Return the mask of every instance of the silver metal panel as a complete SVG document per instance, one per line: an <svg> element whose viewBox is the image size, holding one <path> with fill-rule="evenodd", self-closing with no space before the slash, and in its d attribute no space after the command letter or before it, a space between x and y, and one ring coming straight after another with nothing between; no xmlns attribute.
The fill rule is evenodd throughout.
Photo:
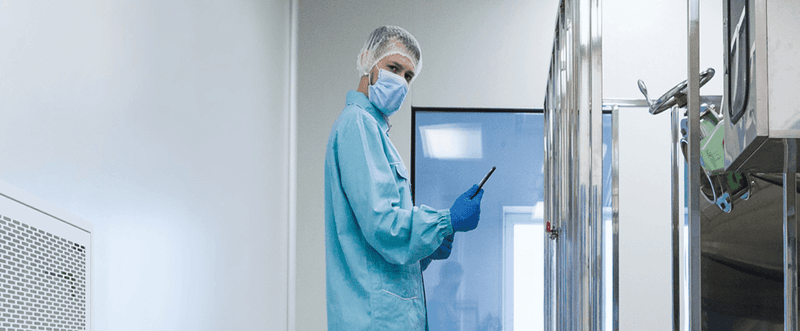
<svg viewBox="0 0 800 331"><path fill-rule="evenodd" d="M797 96L798 88L800 84L800 36L800 1L792 0L766 1L767 46L769 87L767 92L769 96L769 137L774 138L800 138L800 101Z"/></svg>
<svg viewBox="0 0 800 331"><path fill-rule="evenodd" d="M689 213L689 248L688 252L689 264L689 278L688 283L690 292L689 307L690 330L701 330L702 324L701 281L701 266L700 253L701 249L700 204L700 194L699 190L700 184L700 136L699 117L700 113L699 90L699 0L687 0L688 25L687 48L688 70L687 91L689 126L688 135L689 139L688 154L689 165L688 169L689 173L688 199Z"/></svg>
<svg viewBox="0 0 800 331"><path fill-rule="evenodd" d="M765 35L766 27L764 19L755 19L764 15L764 1L742 0L723 0L724 61L725 70L723 86L725 98L722 109L727 119L725 123L725 166L728 171L741 171L747 157L756 151L764 142L768 133L766 125L766 111L756 112L756 109L765 109L767 98L759 98L758 92L767 87L767 76L757 74L766 70L766 62L763 57L757 57L754 62L742 56L742 59L732 58L731 52L738 53L740 48L748 50L753 48L754 52L745 52L748 55L765 53L765 38L758 38L757 31ZM743 114L739 119L735 115L739 110L732 110L733 97L731 91L737 89L738 84L744 85L746 90L741 97L747 100L743 104ZM744 78L737 79L730 71L742 66L746 68L747 63L755 67L743 72ZM756 49L762 49L762 52L755 52Z"/></svg>
<svg viewBox="0 0 800 331"><path fill-rule="evenodd" d="M702 281L703 314L709 317L707 323L708 330L783 330L783 302L784 294L783 271L783 193L782 174L752 176L751 197L747 200L737 200L732 213L724 213L715 205L701 199L702 245L703 276Z"/></svg>
<svg viewBox="0 0 800 331"><path fill-rule="evenodd" d="M702 255L718 260L723 260L740 265L747 265L749 269L757 270L761 273L780 277L783 262L781 233L782 215L782 174L769 177L772 183L764 180L763 176L754 176L751 185L751 197L747 200L736 200L732 213L724 213L715 204L710 204L703 199L701 216L702 228Z"/></svg>
<svg viewBox="0 0 800 331"><path fill-rule="evenodd" d="M723 7L725 39L725 73L724 86L725 102L722 108L726 115L725 134L725 167L727 171L742 172L781 173L783 163L782 138L800 138L800 100L796 96L797 88L800 84L800 65L796 62L800 55L800 2L788 0L725 0Z"/></svg>
<svg viewBox="0 0 800 331"><path fill-rule="evenodd" d="M748 17L751 21L749 26L751 35L750 42L747 46L750 51L750 62L755 64L755 70L751 71L751 75L755 75L755 86L750 85L751 89L748 92L755 103L754 110L749 104L745 117L753 118L755 122L749 122L749 125L755 125L755 137L765 137L769 135L768 120L768 113L769 105L766 92L769 90L769 80L766 74L768 64L766 56L757 56L760 54L766 54L767 33L766 16L766 0L747 0L749 6L753 15ZM750 15L748 12L744 16ZM755 55L755 59L751 58Z"/></svg>
<svg viewBox="0 0 800 331"><path fill-rule="evenodd" d="M704 324L708 330L782 330L784 314L784 266L783 251L785 247L783 240L783 174L778 174L752 175L751 195L748 200L737 200L732 213L724 213L715 205L701 199L702 245L702 261L703 265L702 286L703 314L709 318Z"/></svg>

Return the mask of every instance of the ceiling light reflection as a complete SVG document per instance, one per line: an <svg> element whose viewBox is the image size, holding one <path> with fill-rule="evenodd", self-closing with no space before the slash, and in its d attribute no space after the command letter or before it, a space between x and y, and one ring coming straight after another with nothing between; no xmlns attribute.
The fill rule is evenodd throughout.
<svg viewBox="0 0 800 331"><path fill-rule="evenodd" d="M478 159L482 158L482 135L480 123L453 123L451 124L420 126L420 132L424 156L429 158L440 159Z"/></svg>

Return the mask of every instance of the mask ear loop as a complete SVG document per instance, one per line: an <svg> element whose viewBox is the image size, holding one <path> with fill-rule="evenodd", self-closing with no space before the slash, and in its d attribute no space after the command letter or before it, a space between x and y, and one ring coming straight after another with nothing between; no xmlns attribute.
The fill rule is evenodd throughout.
<svg viewBox="0 0 800 331"><path fill-rule="evenodd" d="M371 70L368 75L369 75L369 84L367 85L371 86L377 83L377 78L374 84L372 79L373 75L373 70ZM377 62L374 67L375 70L376 68L378 72L380 72L380 68L377 67Z"/></svg>

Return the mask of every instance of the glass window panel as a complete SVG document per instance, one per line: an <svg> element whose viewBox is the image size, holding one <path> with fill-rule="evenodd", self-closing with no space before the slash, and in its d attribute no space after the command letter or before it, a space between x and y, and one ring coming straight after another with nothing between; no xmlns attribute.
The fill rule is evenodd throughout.
<svg viewBox="0 0 800 331"><path fill-rule="evenodd" d="M543 326L543 251L545 236L542 224L543 178L543 114L535 112L423 110L414 109L415 126L412 172L415 205L426 205L439 209L449 208L457 197L477 182L494 166L498 168L485 185L480 222L477 229L466 233L456 233L451 257L443 261L434 261L424 273L429 330L540 330ZM611 321L611 230L610 165L611 155L610 116L604 115L604 214L606 237L606 287L607 321ZM526 213L506 213L507 208L528 208Z"/></svg>

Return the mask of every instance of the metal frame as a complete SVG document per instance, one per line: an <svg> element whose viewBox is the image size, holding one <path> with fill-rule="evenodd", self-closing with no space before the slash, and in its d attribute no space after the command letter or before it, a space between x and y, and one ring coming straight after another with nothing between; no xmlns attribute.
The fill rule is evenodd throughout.
<svg viewBox="0 0 800 331"><path fill-rule="evenodd" d="M613 331L619 331L619 106L615 104L612 108L612 188L612 222L613 232L612 236L613 246L613 311Z"/></svg>
<svg viewBox="0 0 800 331"><path fill-rule="evenodd" d="M600 0L561 0L557 19L545 108L545 221L551 231L546 242L545 330L603 330L603 248L602 194L602 52Z"/></svg>
<svg viewBox="0 0 800 331"><path fill-rule="evenodd" d="M620 108L648 108L648 104L646 100L642 99L603 99L604 108L610 108L612 119L611 125L612 135L612 152L611 169L612 181L611 185L612 213L612 281L612 293L613 297L611 311L612 309L612 329L615 331L619 330L619 120L619 114Z"/></svg>
<svg viewBox="0 0 800 331"><path fill-rule="evenodd" d="M796 209L797 201L796 196L797 148L795 139L784 139L784 163L783 186L783 249L784 261L783 265L784 277L783 281L784 285L784 330L788 330L796 331L800 329L798 326L798 270L797 265L798 261L797 250L797 218Z"/></svg>
<svg viewBox="0 0 800 331"><path fill-rule="evenodd" d="M672 326L673 330L680 330L682 325L682 306L684 298L682 298L681 259L681 230L682 226L680 212L680 173L679 168L681 153L677 147L680 138L678 134L681 112L682 108L673 107L671 113L671 139L672 143L671 154L671 171L672 239L672 303L673 311ZM619 330L619 317L618 313L619 297L619 153L619 111L620 107L641 108L650 107L645 99L604 99L605 108L611 108L612 118L612 204L613 214L612 218L613 234L613 292L614 298L613 302L614 330ZM701 96L700 101L717 104L721 101L721 96Z"/></svg>
<svg viewBox="0 0 800 331"><path fill-rule="evenodd" d="M604 244L603 197L603 155L602 151L603 131L603 97L602 88L603 84L602 59L602 19L601 0L592 0L583 3L590 8L590 20L588 31L590 38L589 44L591 50L589 55L590 75L589 80L591 95L589 102L591 109L590 114L591 150L591 165L589 169L591 178L589 211L591 223L589 231L593 227L592 237L594 241L591 254L594 264L592 282L593 292L591 305L594 322L593 330L603 330L605 311L603 304L605 295L604 286L605 281L603 250Z"/></svg>
<svg viewBox="0 0 800 331"><path fill-rule="evenodd" d="M682 293L680 266L681 259L680 244L680 233L682 226L680 219L680 203L679 170L678 166L679 153L678 149L679 137L678 133L679 127L680 109L673 106L671 113L671 175L672 179L671 184L672 228L672 302L673 309L672 324L673 330L680 330L682 325L681 320L681 291Z"/></svg>
<svg viewBox="0 0 800 331"><path fill-rule="evenodd" d="M687 0L687 30L688 34L687 41L688 76L687 80L688 120L689 124L688 135L688 148L689 172L688 199L689 247L688 251L689 267L689 276L688 283L690 294L687 302L689 310L689 330L702 330L701 277L701 253L700 194L699 190L700 184L700 138L699 116L700 112L699 79L699 0Z"/></svg>

